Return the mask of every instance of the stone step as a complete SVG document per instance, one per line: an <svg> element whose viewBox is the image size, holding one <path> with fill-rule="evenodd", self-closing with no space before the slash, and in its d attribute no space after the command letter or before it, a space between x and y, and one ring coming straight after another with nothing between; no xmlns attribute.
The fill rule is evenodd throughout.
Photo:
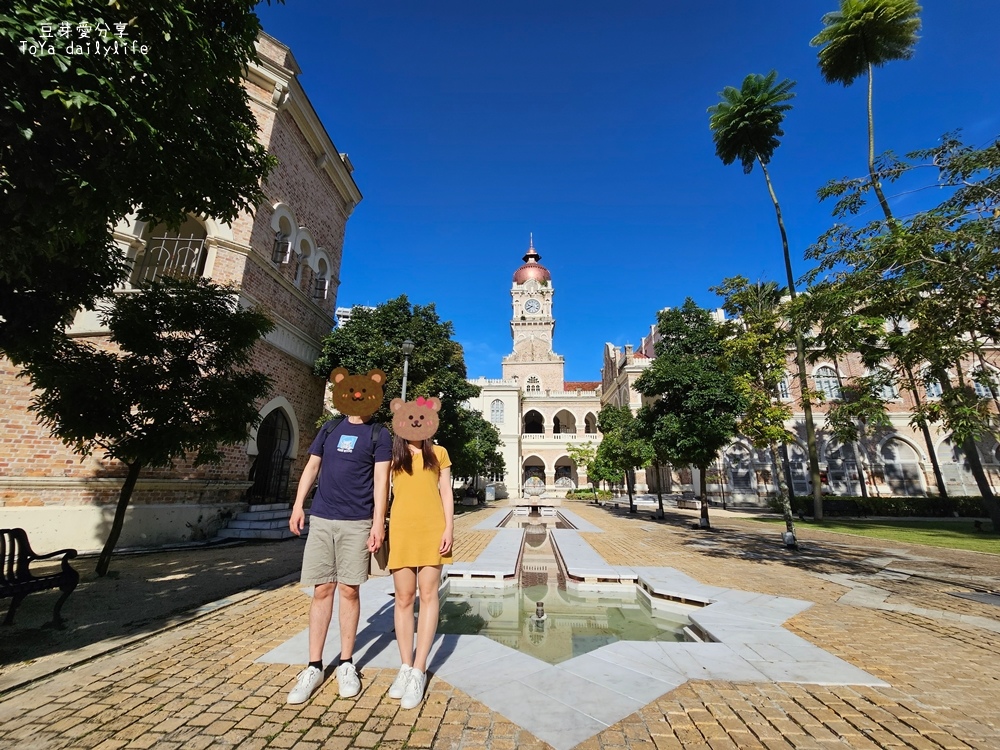
<svg viewBox="0 0 1000 750"><path fill-rule="evenodd" d="M279 528L269 529L261 529L225 528L219 531L218 537L232 539L287 539L295 536L286 525L283 529Z"/></svg>
<svg viewBox="0 0 1000 750"><path fill-rule="evenodd" d="M270 519L237 519L231 520L228 524L228 528L235 529L257 529L264 530L282 528L288 528L288 516L284 518Z"/></svg>
<svg viewBox="0 0 1000 750"><path fill-rule="evenodd" d="M275 519L283 519L287 520L291 515L291 509L286 507L281 510L254 510L238 513L235 517L236 520L245 521L252 521L254 520L267 521Z"/></svg>
<svg viewBox="0 0 1000 750"><path fill-rule="evenodd" d="M263 511L269 511L290 510L290 505L287 503L271 503L269 504L251 504L248 509L250 512Z"/></svg>

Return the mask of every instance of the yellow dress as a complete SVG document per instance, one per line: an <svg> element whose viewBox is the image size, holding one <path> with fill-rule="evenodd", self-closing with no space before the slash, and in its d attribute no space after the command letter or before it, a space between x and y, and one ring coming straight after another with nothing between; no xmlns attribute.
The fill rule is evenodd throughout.
<svg viewBox="0 0 1000 750"><path fill-rule="evenodd" d="M412 476L403 471L393 473L393 501L390 513L389 534L389 557L387 567L391 570L408 567L434 566L453 562L451 552L444 556L438 551L445 528L444 511L438 485L439 472L423 470L422 454L412 454ZM452 466L447 450L436 444L433 448L441 469Z"/></svg>

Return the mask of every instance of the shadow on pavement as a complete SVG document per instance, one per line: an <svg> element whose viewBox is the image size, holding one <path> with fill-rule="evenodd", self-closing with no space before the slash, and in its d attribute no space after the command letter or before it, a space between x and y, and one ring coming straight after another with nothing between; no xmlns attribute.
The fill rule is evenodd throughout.
<svg viewBox="0 0 1000 750"><path fill-rule="evenodd" d="M278 542L249 543L231 546L190 548L156 552L115 555L108 576L97 578L95 571L97 556L78 558L71 563L81 573L81 581L63 607L64 627L58 630L50 624L59 590L31 593L18 608L14 625L0 628L0 675L7 675L28 664L56 655L84 649L104 641L156 631L182 620L191 610L263 585L300 571L303 540L292 539ZM0 606L5 614L9 600L1 600Z"/></svg>

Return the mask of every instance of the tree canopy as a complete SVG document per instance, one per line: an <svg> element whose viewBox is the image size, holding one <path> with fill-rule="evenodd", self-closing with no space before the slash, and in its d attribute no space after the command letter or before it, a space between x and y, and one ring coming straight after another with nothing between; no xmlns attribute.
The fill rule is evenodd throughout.
<svg viewBox="0 0 1000 750"><path fill-rule="evenodd" d="M179 223L188 212L228 223L244 210L255 210L263 198L262 183L274 162L256 136L257 126L242 80L249 62L256 59L255 42L262 28L253 10L258 0L221 0L212 3L168 0L75 0L15 0L0 11L0 212L5 218L5 250L0 256L0 351L16 362L27 361L35 350L52 347L80 306L91 307L121 281L128 268L110 234L117 223L131 213L157 221ZM66 48L70 43L105 45L115 53L73 53Z"/></svg>
<svg viewBox="0 0 1000 750"><path fill-rule="evenodd" d="M657 453L676 465L693 464L701 470L702 479L703 519L707 522L704 482L706 469L736 433L739 415L746 409L747 398L734 373L728 366L722 344L723 331L707 311L700 308L689 297L681 307L659 312L657 329L661 337L656 346L656 358L637 380L635 386L638 391L654 401L644 411L643 418Z"/></svg>
<svg viewBox="0 0 1000 750"><path fill-rule="evenodd" d="M441 321L433 305L412 305L404 294L370 310L356 306L348 323L333 330L324 340L322 353L316 364L316 373L325 377L336 367L345 367L352 373L366 372L376 367L386 373L385 398L374 418L386 424L391 424L390 400L401 395L404 358L401 345L408 339L415 344L408 363L407 399L412 400L418 396L439 396L442 401L437 441L450 452L454 476L472 476L477 470L484 475L503 472L503 460L499 452L499 432L478 413L464 407L464 403L480 394L480 388L468 382L462 346L453 339L454 327L450 321Z"/></svg>
<svg viewBox="0 0 1000 750"><path fill-rule="evenodd" d="M258 422L260 402L270 390L270 378L252 368L251 358L256 343L274 326L266 315L257 310L241 307L233 290L203 279L178 281L165 277L137 293L117 295L101 316L114 348L100 349L86 342L64 339L48 358L34 358L24 370L35 392L30 408L53 434L82 456L98 450L128 467L109 538L98 562L98 574L106 574L134 485L143 467L171 466L175 460L191 457L195 465L222 460L221 446L245 443L252 426Z"/></svg>

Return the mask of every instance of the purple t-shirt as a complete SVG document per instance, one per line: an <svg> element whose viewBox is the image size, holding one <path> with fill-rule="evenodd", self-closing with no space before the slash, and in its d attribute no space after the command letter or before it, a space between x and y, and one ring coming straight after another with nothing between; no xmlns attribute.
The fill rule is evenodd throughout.
<svg viewBox="0 0 1000 750"><path fill-rule="evenodd" d="M373 423L353 424L346 418L329 433L322 429L310 446L309 453L322 458L317 491L312 502L310 514L329 520L363 520L372 518L374 509L374 463L391 461L391 443L388 430L383 426L379 431L373 456L372 441Z"/></svg>

